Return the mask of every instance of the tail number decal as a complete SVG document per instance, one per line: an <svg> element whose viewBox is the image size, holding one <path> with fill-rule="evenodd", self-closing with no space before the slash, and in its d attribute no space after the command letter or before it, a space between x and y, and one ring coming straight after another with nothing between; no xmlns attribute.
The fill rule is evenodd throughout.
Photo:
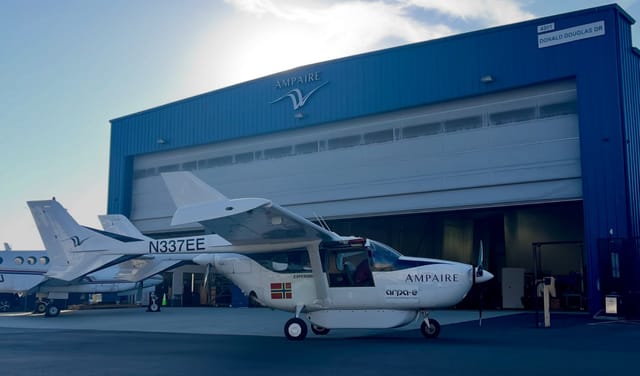
<svg viewBox="0 0 640 376"><path fill-rule="evenodd" d="M171 253L203 251L205 250L205 237L200 237L198 238L176 239L159 240L149 241L149 253Z"/></svg>

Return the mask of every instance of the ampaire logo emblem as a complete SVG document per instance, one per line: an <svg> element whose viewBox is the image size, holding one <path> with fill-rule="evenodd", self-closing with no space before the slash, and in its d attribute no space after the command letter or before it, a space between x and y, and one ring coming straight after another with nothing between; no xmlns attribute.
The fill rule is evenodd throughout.
<svg viewBox="0 0 640 376"><path fill-rule="evenodd" d="M88 237L82 240L80 240L78 236L74 236L70 238L72 241L74 245L74 247L77 247L83 244L88 238Z"/></svg>
<svg viewBox="0 0 640 376"><path fill-rule="evenodd" d="M305 95L300 88L294 88L290 90L285 94L270 102L270 104L276 103L286 98L290 98L294 112L296 111L304 106L313 94L322 87L328 84L328 82L324 82L314 88ZM305 84L320 81L320 72L314 72L306 75L296 76L276 81L276 89L288 88L302 84Z"/></svg>

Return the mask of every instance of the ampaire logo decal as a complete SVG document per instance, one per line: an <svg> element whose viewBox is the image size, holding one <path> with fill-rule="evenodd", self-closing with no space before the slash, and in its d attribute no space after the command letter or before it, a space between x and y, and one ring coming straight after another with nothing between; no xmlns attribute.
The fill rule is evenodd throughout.
<svg viewBox="0 0 640 376"><path fill-rule="evenodd" d="M276 81L275 88L280 89L293 88L285 94L270 102L270 104L276 103L286 98L290 98L293 110L296 111L303 107L314 93L322 87L328 84L328 82L323 82L316 86L305 95L299 87L291 88L295 86L316 82L320 82L320 72L314 72L304 75L291 77L289 78Z"/></svg>

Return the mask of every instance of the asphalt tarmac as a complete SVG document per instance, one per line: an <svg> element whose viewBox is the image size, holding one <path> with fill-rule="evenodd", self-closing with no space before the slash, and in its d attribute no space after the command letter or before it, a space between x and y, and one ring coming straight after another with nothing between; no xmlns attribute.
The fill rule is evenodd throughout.
<svg viewBox="0 0 640 376"><path fill-rule="evenodd" d="M553 314L551 328L536 328L533 313L493 312L485 313L482 328L478 326L474 312L454 311L433 312L432 316L444 324L439 339L427 340L413 327L390 330L336 330L325 336L309 335L304 342L292 342L284 339L282 325L291 314L263 309L171 308L158 313L147 313L137 309L65 312L56 318L22 314L0 314L0 375L213 375L422 375L636 375L640 370L640 323L597 321L585 315Z"/></svg>

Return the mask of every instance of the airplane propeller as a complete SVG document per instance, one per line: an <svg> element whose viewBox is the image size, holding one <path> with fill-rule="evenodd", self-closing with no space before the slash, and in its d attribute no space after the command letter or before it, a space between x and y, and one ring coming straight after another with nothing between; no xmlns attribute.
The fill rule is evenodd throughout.
<svg viewBox="0 0 640 376"><path fill-rule="evenodd" d="M481 279L484 275L483 260L484 256L483 243L481 239L480 244L477 266L474 267L473 278L473 286L476 286L477 279ZM482 314L483 292L483 287L479 286L477 287L478 299L479 326L482 327Z"/></svg>

